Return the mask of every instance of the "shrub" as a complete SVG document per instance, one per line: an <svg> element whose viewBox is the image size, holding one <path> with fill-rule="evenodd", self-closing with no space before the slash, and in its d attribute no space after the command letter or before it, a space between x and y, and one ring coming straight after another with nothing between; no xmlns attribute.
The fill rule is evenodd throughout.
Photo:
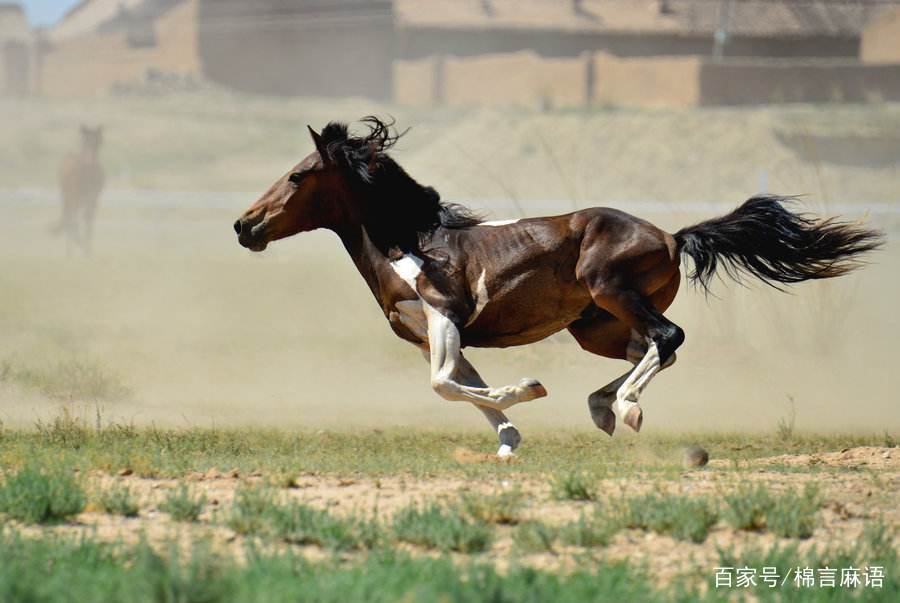
<svg viewBox="0 0 900 603"><path fill-rule="evenodd" d="M513 533L513 540L515 547L525 553L554 552L554 547L559 535L558 530L542 522L534 521L521 524Z"/></svg>
<svg viewBox="0 0 900 603"><path fill-rule="evenodd" d="M85 493L70 471L62 468L43 470L34 465L28 465L12 475L7 475L0 487L0 511L12 518L28 523L54 523L62 521L83 511L85 506Z"/></svg>

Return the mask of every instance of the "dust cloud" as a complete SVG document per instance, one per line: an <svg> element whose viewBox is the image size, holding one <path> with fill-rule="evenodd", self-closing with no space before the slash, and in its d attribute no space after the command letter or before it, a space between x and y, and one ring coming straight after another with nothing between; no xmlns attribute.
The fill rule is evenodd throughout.
<svg viewBox="0 0 900 603"><path fill-rule="evenodd" d="M465 403L444 401L430 391L427 366L416 349L396 338L335 235L318 231L273 244L261 255L239 248L230 225L267 185L312 148L303 126L388 111L413 128L394 155L415 177L498 218L563 212L597 203L617 206L672 230L725 211L765 185L784 193L809 192L808 208L868 218L889 234L889 244L861 271L836 281L800 285L784 295L759 284L717 286L709 298L685 285L667 315L688 333L675 365L656 377L643 396L644 431L769 430L794 416L797 430L895 432L900 426L897 299L900 294L897 205L888 204L900 183L897 166L813 165L776 141L777 124L802 118L824 125L844 110L707 110L659 112L600 111L582 114L487 110L419 112L369 103L260 99L207 91L155 101L130 98L96 101L3 101L5 118L0 131L0 213L5 227L0 242L0 418L6 426L29 425L66 407L87 419L173 426L254 425L323 429L418 427L487 429L481 415ZM471 350L468 355L490 384L501 385L528 376L542 380L550 397L514 407L508 414L526 434L552 429L594 429L585 404L588 394L623 373L629 365L587 354L564 332L536 345L507 350ZM101 152L110 180L99 211L93 257L66 256L63 241L48 232L60 210L53 176L62 154L75 145L78 121L106 124L107 144Z"/></svg>

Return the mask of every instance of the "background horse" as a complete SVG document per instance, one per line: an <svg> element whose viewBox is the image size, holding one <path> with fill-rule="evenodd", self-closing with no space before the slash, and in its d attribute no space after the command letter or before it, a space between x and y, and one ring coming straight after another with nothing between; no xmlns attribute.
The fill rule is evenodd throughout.
<svg viewBox="0 0 900 603"><path fill-rule="evenodd" d="M59 182L62 206L60 220L54 230L65 234L67 255L71 254L72 246L79 246L86 255L90 255L95 215L99 197L103 189L105 176L99 160L99 152L103 138L102 126L92 128L82 125L80 129L80 149L65 156L62 162L59 175Z"/></svg>
<svg viewBox="0 0 900 603"><path fill-rule="evenodd" d="M673 363L685 332L663 315L679 291L681 256L690 257L695 267L688 277L705 289L719 268L736 281L749 274L773 286L841 276L859 265L859 256L880 246L881 234L860 226L796 214L784 207L790 199L770 195L753 197L731 213L670 234L645 221L612 208L590 208L559 216L486 222L459 205L442 202L436 190L419 184L385 153L400 137L376 117L367 117L368 136L351 136L345 124L329 123L320 134L309 128L316 150L279 179L233 224L241 245L262 252L271 241L323 227L337 233L397 335L419 347L430 362L432 388L445 399L475 403L499 433L501 457L510 454L521 442L520 434L502 412L510 406L548 394L535 378L502 387L489 387L461 352L464 347L503 347L533 343L566 328L583 349L601 356L631 361L633 369L590 395L587 402L595 424L612 436L617 416L637 432L644 416L638 403L641 392L657 373Z"/></svg>

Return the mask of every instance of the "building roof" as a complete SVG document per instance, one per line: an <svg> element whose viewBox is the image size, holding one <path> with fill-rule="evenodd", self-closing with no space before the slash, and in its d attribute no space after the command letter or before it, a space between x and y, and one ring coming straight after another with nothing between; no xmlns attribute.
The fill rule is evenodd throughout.
<svg viewBox="0 0 900 603"><path fill-rule="evenodd" d="M7 41L15 40L26 41L32 39L32 33L25 14L22 8L19 4L5 3L0 3L0 40Z"/></svg>
<svg viewBox="0 0 900 603"><path fill-rule="evenodd" d="M844 36L857 36L869 21L891 5L888 1L861 0L840 2L832 0L669 0L669 10L665 15L660 12L661 0L584 0L580 2L569 0L395 0L395 9L400 26L414 28L459 29L548 29L584 32L667 33L686 35L712 35L724 18L731 35L762 37L795 37L819 35Z"/></svg>
<svg viewBox="0 0 900 603"><path fill-rule="evenodd" d="M184 0L82 0L65 14L58 24L53 26L49 33L49 37L55 41L91 34L102 29L112 29L126 22L128 18L141 19L155 19L174 6L179 4Z"/></svg>

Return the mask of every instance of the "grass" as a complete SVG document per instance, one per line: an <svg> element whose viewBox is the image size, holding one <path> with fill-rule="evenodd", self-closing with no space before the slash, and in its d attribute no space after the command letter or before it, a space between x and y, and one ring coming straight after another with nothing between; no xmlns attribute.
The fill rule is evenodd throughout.
<svg viewBox="0 0 900 603"><path fill-rule="evenodd" d="M524 494L519 488L515 488L485 495L466 493L460 495L460 507L471 517L475 520L487 523L506 525L513 525L519 523L521 510L524 504Z"/></svg>
<svg viewBox="0 0 900 603"><path fill-rule="evenodd" d="M545 552L554 553L559 535L558 529L543 522L537 521L531 521L520 524L513 533L513 542L516 549L523 553L541 553Z"/></svg>
<svg viewBox="0 0 900 603"><path fill-rule="evenodd" d="M176 489L170 491L166 498L159 506L160 510L167 513L176 521L189 522L195 522L201 514L206 503L206 498L204 494L195 495L188 486L182 484Z"/></svg>
<svg viewBox="0 0 900 603"><path fill-rule="evenodd" d="M800 494L792 488L781 494L772 494L763 484L752 487L744 487L724 496L725 505L722 511L722 518L733 528L739 530L756 531L767 530L778 536L793 538L807 538L811 536L815 527L816 515L822 504L817 489L809 484Z"/></svg>
<svg viewBox="0 0 900 603"><path fill-rule="evenodd" d="M773 504L766 517L767 529L777 536L792 538L807 538L812 536L816 522L816 513L821 507L822 502L817 488L812 484L807 484L800 493L792 489L773 499Z"/></svg>
<svg viewBox="0 0 900 603"><path fill-rule="evenodd" d="M377 547L384 537L380 524L370 519L357 517L339 518L327 512L292 501L284 502L272 488L264 486L244 486L236 492L235 499L225 519L225 524L239 534L277 539L291 544L304 545L316 545L334 551L364 550Z"/></svg>
<svg viewBox="0 0 900 603"><path fill-rule="evenodd" d="M128 486L120 485L114 485L102 491L97 495L97 505L104 513L119 515L126 517L135 517L139 514L140 507L139 503L135 495Z"/></svg>
<svg viewBox="0 0 900 603"><path fill-rule="evenodd" d="M811 436L797 433L788 443L773 435L722 434L642 435L638 442L621 439L601 440L594 434L581 432L544 434L532 438L527 448L518 453L520 462L507 465L489 463L461 465L453 459L452 450L461 446L475 450L494 450L496 437L489 434L452 434L422 431L352 432L312 432L249 428L237 429L194 428L183 429L139 428L123 424L107 424L97 428L96 422L65 416L42 423L32 430L5 429L0 440L0 464L18 466L35 459L64 459L85 470L96 469L115 471L126 467L141 477L179 477L188 472L237 468L243 473L262 471L295 476L304 471L376 477L405 473L413 476L457 475L469 478L557 474L560 466L572 467L572 473L556 477L557 492L566 500L593 495L593 475L602 470L604 477L631 476L637 469L652 476L667 476L680 466L680 448L700 440L715 458L733 461L732 466L757 457L804 453L884 443L884 435ZM587 466L584 458L601 459Z"/></svg>
<svg viewBox="0 0 900 603"><path fill-rule="evenodd" d="M4 360L0 365L0 382L7 382L38 391L50 398L62 401L97 401L116 400L128 396L130 390L121 378L104 367L101 363L86 357L77 356L38 365L23 365L10 359Z"/></svg>
<svg viewBox="0 0 900 603"><path fill-rule="evenodd" d="M622 529L622 524L617 517L603 514L599 509L595 509L593 516L589 518L584 512L580 515L578 520L569 523L562 526L559 532L561 542L566 545L588 548L607 546L615 535Z"/></svg>
<svg viewBox="0 0 900 603"><path fill-rule="evenodd" d="M717 507L707 497L690 497L682 495L662 494L653 492L642 496L621 499L621 504L623 511L622 521L626 527L653 531L657 533L670 535L674 538L699 543L705 540L710 529L718 519Z"/></svg>
<svg viewBox="0 0 900 603"><path fill-rule="evenodd" d="M30 464L11 474L7 474L0 486L0 512L11 518L27 523L38 524L59 523L83 511L85 507L85 493L69 468L57 467L42 469L36 464Z"/></svg>
<svg viewBox="0 0 900 603"><path fill-rule="evenodd" d="M465 553L479 552L487 549L493 539L493 531L489 525L473 521L461 510L436 503L412 504L397 512L393 518L392 529L394 537L400 541L428 548Z"/></svg>
<svg viewBox="0 0 900 603"><path fill-rule="evenodd" d="M571 472L560 476L554 476L551 486L552 496L558 500L589 501L594 500L596 496L594 483L585 473Z"/></svg>
<svg viewBox="0 0 900 603"><path fill-rule="evenodd" d="M596 562L565 575L515 566L502 573L485 563L456 563L447 557L433 558L383 551L350 562L338 559L312 563L291 553L247 549L241 562L234 553L216 553L203 542L185 551L172 542L156 550L146 543L109 545L86 539L47 536L28 539L8 530L0 535L0 601L202 601L206 603L297 601L394 603L398 601L440 601L452 603L555 601L566 603L585 601L640 601L650 603L675 600L674 596L655 589L646 573L622 563Z"/></svg>

